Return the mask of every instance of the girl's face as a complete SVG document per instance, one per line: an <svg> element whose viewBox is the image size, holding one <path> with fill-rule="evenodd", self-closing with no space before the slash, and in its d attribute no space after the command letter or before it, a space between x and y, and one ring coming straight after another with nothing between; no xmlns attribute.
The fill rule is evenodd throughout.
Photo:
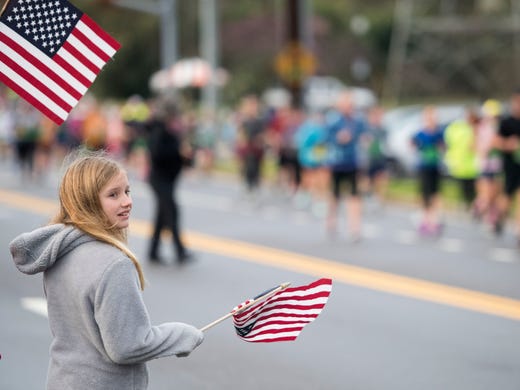
<svg viewBox="0 0 520 390"><path fill-rule="evenodd" d="M116 228L123 229L128 227L129 223L130 212L132 208L132 200L130 194L129 182L125 172L122 171L112 178L101 190L99 195L102 208L110 223Z"/></svg>

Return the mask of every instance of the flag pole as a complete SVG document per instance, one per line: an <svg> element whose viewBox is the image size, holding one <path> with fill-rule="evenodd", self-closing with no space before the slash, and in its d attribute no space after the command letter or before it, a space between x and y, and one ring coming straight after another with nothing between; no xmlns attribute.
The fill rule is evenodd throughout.
<svg viewBox="0 0 520 390"><path fill-rule="evenodd" d="M0 11L0 17L3 14L7 6L10 1L11 0L7 0L3 6Z"/></svg>
<svg viewBox="0 0 520 390"><path fill-rule="evenodd" d="M290 285L290 282L286 282L281 284L277 287L269 290L256 297L250 302L246 304L238 310L230 312L201 328L200 330L204 332L205 331L226 320L235 314L241 312L258 302L268 298L285 289Z"/></svg>

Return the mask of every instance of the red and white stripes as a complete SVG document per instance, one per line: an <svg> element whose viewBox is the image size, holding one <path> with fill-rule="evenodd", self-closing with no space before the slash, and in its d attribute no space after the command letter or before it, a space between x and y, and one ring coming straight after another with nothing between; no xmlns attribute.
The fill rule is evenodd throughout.
<svg viewBox="0 0 520 390"><path fill-rule="evenodd" d="M238 336L247 342L271 342L295 340L306 324L314 321L324 308L331 291L332 279L320 279L308 285L290 288L281 291L261 302L233 315L233 320Z"/></svg>

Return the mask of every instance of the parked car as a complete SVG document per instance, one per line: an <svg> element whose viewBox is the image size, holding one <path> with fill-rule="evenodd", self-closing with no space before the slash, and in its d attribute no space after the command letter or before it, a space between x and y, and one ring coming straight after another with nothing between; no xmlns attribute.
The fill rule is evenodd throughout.
<svg viewBox="0 0 520 390"><path fill-rule="evenodd" d="M338 79L330 76L312 76L306 82L304 88L304 106L310 111L324 111L334 106L339 95L343 92L348 91L352 93L356 110L365 110L377 103L377 99L373 91L369 89L360 87L347 86Z"/></svg>

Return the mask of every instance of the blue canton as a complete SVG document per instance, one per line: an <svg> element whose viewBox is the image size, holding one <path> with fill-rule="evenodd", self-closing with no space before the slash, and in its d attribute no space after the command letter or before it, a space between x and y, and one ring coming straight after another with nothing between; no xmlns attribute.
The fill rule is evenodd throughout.
<svg viewBox="0 0 520 390"><path fill-rule="evenodd" d="M5 11L0 18L0 22L5 24L51 58L59 50L73 30L82 15L81 11L65 0L13 0L8 3Z"/></svg>

